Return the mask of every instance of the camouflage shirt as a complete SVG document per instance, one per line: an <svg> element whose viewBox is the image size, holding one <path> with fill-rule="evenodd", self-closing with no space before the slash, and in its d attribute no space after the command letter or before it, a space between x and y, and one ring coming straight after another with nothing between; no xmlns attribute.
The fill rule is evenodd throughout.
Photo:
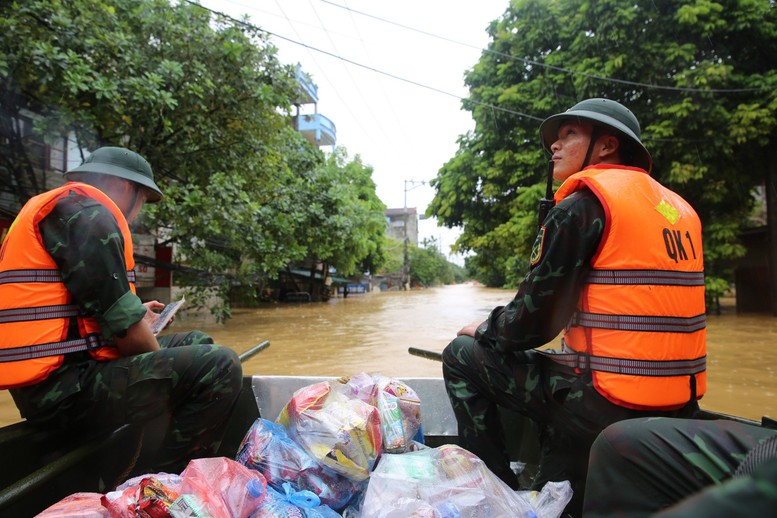
<svg viewBox="0 0 777 518"><path fill-rule="evenodd" d="M526 350L541 346L554 339L566 325L575 309L581 285L590 270L590 262L598 247L603 234L605 219L604 209L594 194L587 189L574 193L563 200L549 212L535 242L532 254L532 268L522 281L514 299L506 305L495 308L484 323L480 325L476 337L483 346L505 351Z"/></svg>
<svg viewBox="0 0 777 518"><path fill-rule="evenodd" d="M72 192L68 196L59 200L53 210L39 224L40 233L45 247L62 272L64 283L73 297L73 302L98 321L103 335L107 338L125 331L145 315L146 310L141 301L130 289L124 257L124 242L117 221L109 209L94 199ZM68 338L76 338L79 334L72 324Z"/></svg>

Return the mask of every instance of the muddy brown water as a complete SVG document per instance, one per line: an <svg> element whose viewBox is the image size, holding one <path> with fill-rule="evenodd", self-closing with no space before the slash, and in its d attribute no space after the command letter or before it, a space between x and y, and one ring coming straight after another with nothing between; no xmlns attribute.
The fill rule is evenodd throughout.
<svg viewBox="0 0 777 518"><path fill-rule="evenodd" d="M506 303L513 296L513 291L485 288L471 283L409 292L379 292L334 299L326 303L269 305L254 309L235 309L231 320L223 325L205 324L179 319L170 330L177 331L198 328L210 333L218 342L230 346L240 353L265 340L270 340L270 347L246 362L244 366L244 374L309 375L341 376L373 371L389 376L441 376L440 363L408 354L408 346L440 352L464 324L484 319L494 306ZM722 316L708 316L708 392L701 402L703 408L757 420L763 415L777 417L777 350L777 318L765 315L736 315L730 303L723 306ZM0 426L19 421L19 415L7 391L0 391Z"/></svg>

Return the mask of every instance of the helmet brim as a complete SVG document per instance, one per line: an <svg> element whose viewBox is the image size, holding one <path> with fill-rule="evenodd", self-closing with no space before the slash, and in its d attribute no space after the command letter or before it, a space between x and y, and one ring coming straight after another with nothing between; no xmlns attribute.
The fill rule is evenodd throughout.
<svg viewBox="0 0 777 518"><path fill-rule="evenodd" d="M161 190L154 181L147 177L138 173L120 166L107 163L97 163L91 162L82 164L66 172L64 176L67 180L68 174L79 172L104 174L125 179L140 185L146 189L147 195L146 201L149 203L156 203L162 199L163 195Z"/></svg>
<svg viewBox="0 0 777 518"><path fill-rule="evenodd" d="M641 141L629 127L614 118L601 113L584 110L576 110L572 112L564 112L549 117L541 123L539 130L543 148L550 153L550 147L558 138L558 131L563 122L572 119L578 119L601 124L616 130L623 136L635 144L635 156L632 164L623 164L639 167L650 173L652 169L652 157Z"/></svg>

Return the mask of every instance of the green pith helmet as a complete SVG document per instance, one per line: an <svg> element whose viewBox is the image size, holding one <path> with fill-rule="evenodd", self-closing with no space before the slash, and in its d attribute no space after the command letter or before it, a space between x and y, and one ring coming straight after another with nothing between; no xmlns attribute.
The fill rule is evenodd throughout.
<svg viewBox="0 0 777 518"><path fill-rule="evenodd" d="M652 166L652 158L642 142L640 126L638 120L630 110L618 102L602 98L591 98L578 103L565 112L550 116L541 123L539 131L543 147L550 152L550 147L557 139L558 130L564 121L573 118L582 119L595 124L606 126L615 130L634 144L634 157L630 164L622 164L639 167L650 173Z"/></svg>
<svg viewBox="0 0 777 518"><path fill-rule="evenodd" d="M127 149L118 147L101 147L93 152L78 166L65 173L65 179L72 173L81 172L96 173L119 177L136 183L146 188L147 194L147 201L151 203L158 202L163 196L161 191L154 181L153 171L149 163L140 155Z"/></svg>

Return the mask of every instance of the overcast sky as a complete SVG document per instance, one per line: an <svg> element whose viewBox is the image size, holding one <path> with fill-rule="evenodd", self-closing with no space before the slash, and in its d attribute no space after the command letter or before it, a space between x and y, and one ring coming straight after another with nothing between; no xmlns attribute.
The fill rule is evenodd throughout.
<svg viewBox="0 0 777 518"><path fill-rule="evenodd" d="M461 110L460 98L469 96L463 81L465 71L475 65L488 42L486 27L506 10L509 0L397 0L380 2L373 0L200 0L201 5L237 17L248 14L250 22L273 34L271 40L279 50L279 59L284 63L300 63L318 86L318 112L331 120L337 127L337 145L346 148L350 156L361 155L363 162L373 167L378 196L390 208L415 207L423 214L435 194L428 184L444 163L455 155L458 137L474 127L470 114ZM442 241L443 253L447 255L459 232L437 227L435 220L420 222L420 238L433 237ZM450 257L458 263L462 258Z"/></svg>

